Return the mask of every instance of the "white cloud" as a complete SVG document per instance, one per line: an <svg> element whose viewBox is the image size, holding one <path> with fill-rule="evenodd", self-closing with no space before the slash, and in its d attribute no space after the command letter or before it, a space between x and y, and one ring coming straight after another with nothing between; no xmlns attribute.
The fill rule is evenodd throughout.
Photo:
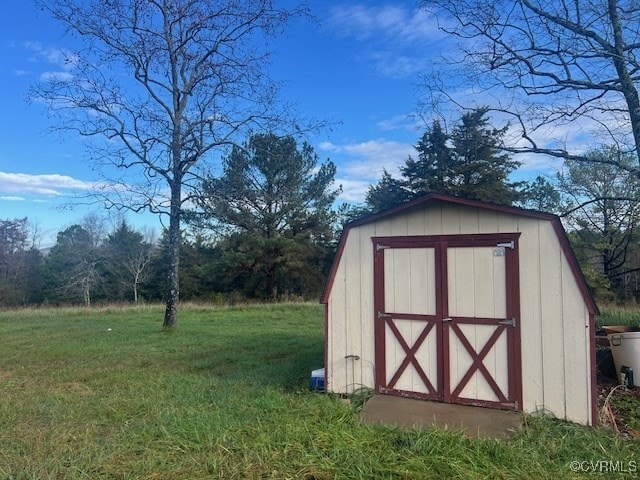
<svg viewBox="0 0 640 480"><path fill-rule="evenodd" d="M338 144L330 142L322 142L318 147L340 158L336 183L343 185L343 192L340 197L342 200L355 203L364 201L365 194L371 184L377 183L385 169L394 176L399 176L399 167L403 166L408 156L415 155L415 148L410 144L382 139L376 139L363 142Z"/></svg>
<svg viewBox="0 0 640 480"><path fill-rule="evenodd" d="M23 47L32 54L28 60L33 63L42 63L55 66L55 69L43 72L40 76L40 81L70 82L73 78L72 72L76 69L80 57L68 50L63 48L47 47L38 42L24 42ZM13 71L17 75L23 75L29 73L25 71Z"/></svg>
<svg viewBox="0 0 640 480"><path fill-rule="evenodd" d="M405 162L409 155L415 155L414 145L382 139L377 139L358 143L335 144L330 142L324 142L319 146L324 150L347 157L344 161L340 162L342 174L350 178L356 177L358 179L377 180L381 175L384 168L394 175Z"/></svg>
<svg viewBox="0 0 640 480"><path fill-rule="evenodd" d="M331 9L328 20L328 25L341 37L353 37L361 41L369 41L373 39L378 41L391 39L395 43L403 45L421 42L430 42L442 38L443 34L438 30L435 18L430 14L423 10L390 5L380 6L370 6L356 3L336 6Z"/></svg>
<svg viewBox="0 0 640 480"><path fill-rule="evenodd" d="M342 201L350 203L361 203L364 199L371 182L363 180L359 180L344 178L339 178L335 180L337 184L342 186L342 191L338 198Z"/></svg>
<svg viewBox="0 0 640 480"><path fill-rule="evenodd" d="M62 48L46 47L39 42L28 41L24 43L24 47L33 54L30 59L32 62L43 61L47 63L56 65L65 70L72 69L77 63L77 56L68 50Z"/></svg>
<svg viewBox="0 0 640 480"><path fill-rule="evenodd" d="M40 80L48 82L70 82L75 77L71 73L64 71L50 71L40 74Z"/></svg>
<svg viewBox="0 0 640 480"><path fill-rule="evenodd" d="M24 197L14 196L0 196L0 200L5 201L25 201L25 199Z"/></svg>
<svg viewBox="0 0 640 480"><path fill-rule="evenodd" d="M395 175L399 167L403 165L409 155L415 155L415 150L413 145L390 140L378 139L359 143L345 145L341 147L344 152L356 160L348 163L345 169L350 175L356 175L361 178L378 179L384 169Z"/></svg>
<svg viewBox="0 0 640 480"><path fill-rule="evenodd" d="M405 130L415 134L415 133L424 131L425 125L424 120L420 119L413 113L403 114L395 115L389 118L381 120L376 122L376 127L383 131Z"/></svg>
<svg viewBox="0 0 640 480"><path fill-rule="evenodd" d="M61 195L66 191L79 190L86 191L94 189L97 185L95 183L82 181L69 176L54 174L46 174L36 175L20 173L14 173L0 172L0 193L9 194L13 196L24 195L36 195L57 196Z"/></svg>
<svg viewBox="0 0 640 480"><path fill-rule="evenodd" d="M379 74L394 78L407 78L430 67L429 52L440 49L434 47L435 43L444 41L447 37L439 30L435 17L424 10L393 5L375 6L356 3L336 6L330 10L327 22L329 29L337 36L343 38L353 38L361 43L362 49L358 56L371 65Z"/></svg>

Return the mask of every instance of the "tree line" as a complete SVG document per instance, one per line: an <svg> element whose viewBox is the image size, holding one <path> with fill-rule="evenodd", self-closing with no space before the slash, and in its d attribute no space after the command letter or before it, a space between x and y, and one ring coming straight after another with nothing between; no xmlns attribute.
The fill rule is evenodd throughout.
<svg viewBox="0 0 640 480"><path fill-rule="evenodd" d="M246 300L317 299L323 289L343 223L390 208L433 191L465 198L524 207L560 215L589 284L600 301L640 301L640 240L637 233L640 222L640 179L618 164L631 166L635 156L613 147L604 147L588 152L589 161L567 160L556 175L515 182L510 179L520 164L501 149L501 138L507 127L493 128L485 108L463 113L449 133L437 120L428 126L415 146L416 156L406 158L397 178L385 171L379 181L368 189L364 204L348 207L336 205L340 187L335 187L336 166L329 160L322 162L308 143L271 133L252 135L244 145L234 146L224 159L222 174L203 178L185 218L189 228L182 231L180 239L181 262L179 267L182 299L219 302ZM171 246L168 230L159 238L137 231L123 218L108 232L99 216L90 214L83 221L59 231L55 245L45 254L36 248L36 238L27 218L0 220L0 306L43 304L92 304L98 302L166 301L164 285L169 274L166 259Z"/></svg>
<svg viewBox="0 0 640 480"><path fill-rule="evenodd" d="M317 298L322 290L335 245L338 216L332 207L340 190L334 186L335 166L330 160L321 162L309 143L299 145L292 136L280 137L272 133L254 135L243 145L235 146L223 161L223 175L203 179L193 208L186 216L190 228L182 231L180 239L181 262L179 268L183 300L234 301L240 299L278 300L285 298ZM12 306L45 303L52 304L90 304L98 302L166 301L164 285L169 274L166 258L171 247L170 232L166 230L157 240L134 229L126 220L122 220L109 232L105 232L104 223L97 215L90 215L81 222L58 232L56 243L45 255L37 248L27 219L0 220L0 306Z"/></svg>
<svg viewBox="0 0 640 480"><path fill-rule="evenodd" d="M167 272L165 258L168 246L167 233L156 241L133 228L125 219L104 236L90 228L95 215L88 218L59 232L54 247L44 252L28 244L7 248L5 241L14 242L18 236L28 235L29 225L28 219L0 220L0 234L4 240L0 246L0 307L15 307L33 305L83 305L88 306L110 302L127 303L164 301L163 295ZM252 243L255 237L238 237L216 243L204 236L192 236L185 233L181 238L182 260L180 270L183 288L181 297L187 301L201 301L217 303L233 303L250 300L273 300L273 289L278 290L277 299L316 299L319 295L330 259L330 251L308 246L315 251L301 252L302 246L284 252L284 257L260 257L260 249L244 249L242 242Z"/></svg>

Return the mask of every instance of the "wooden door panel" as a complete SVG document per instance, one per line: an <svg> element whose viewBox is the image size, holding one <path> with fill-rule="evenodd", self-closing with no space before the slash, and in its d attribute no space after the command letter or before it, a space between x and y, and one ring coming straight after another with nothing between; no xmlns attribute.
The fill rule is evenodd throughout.
<svg viewBox="0 0 640 480"><path fill-rule="evenodd" d="M505 262L504 249L497 247L477 247L473 248L451 247L447 249L448 293L448 309L450 317L481 317L506 318L506 293Z"/></svg>
<svg viewBox="0 0 640 480"><path fill-rule="evenodd" d="M441 399L439 375L438 346L438 334L434 326L436 322L436 257L434 248L389 248L384 250L382 262L384 273L383 301L380 305L381 309L378 320L384 339L384 373L381 378L380 390L404 394L413 394L426 398Z"/></svg>
<svg viewBox="0 0 640 480"><path fill-rule="evenodd" d="M384 303L386 312L425 315L435 315L436 309L435 261L434 248L403 248L401 249L389 249L385 251L384 259L385 285L384 290L385 294Z"/></svg>
<svg viewBox="0 0 640 480"><path fill-rule="evenodd" d="M517 234L487 234L483 235L451 235L428 237L374 237L376 363L376 388L379 392L457 403L519 409L521 404L519 341L519 325Z"/></svg>
<svg viewBox="0 0 640 480"><path fill-rule="evenodd" d="M494 246L484 246L476 247L465 246L447 248L447 260L448 322L444 325L447 329L448 367L444 374L449 380L448 390L445 394L451 402L508 405L514 403L514 396L508 354L512 339L507 311L506 266L506 252L504 247Z"/></svg>

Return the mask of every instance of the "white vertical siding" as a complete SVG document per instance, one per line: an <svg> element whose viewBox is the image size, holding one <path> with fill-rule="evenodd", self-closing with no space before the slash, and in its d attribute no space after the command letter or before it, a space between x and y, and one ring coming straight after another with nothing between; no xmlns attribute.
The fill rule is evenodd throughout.
<svg viewBox="0 0 640 480"><path fill-rule="evenodd" d="M589 315L582 299L567 261L564 257L562 265L563 271L563 310L562 317L565 359L564 367L565 403L565 418L574 421L584 423L590 411L590 379L588 374L590 365L589 350L584 347L590 344L589 333Z"/></svg>
<svg viewBox="0 0 640 480"><path fill-rule="evenodd" d="M327 360L328 389L346 394L361 386L374 387L374 333L373 250L371 236L391 236L522 232L519 242L522 380L524 410L528 412L545 410L559 417L582 423L590 423L590 378L588 313L568 260L565 256L550 221L436 201L403 212L350 230L328 299ZM397 260L408 264L408 269L417 259L410 257ZM398 300L412 304L413 292L404 292L409 297ZM358 355L360 360L345 359L349 355Z"/></svg>
<svg viewBox="0 0 640 480"><path fill-rule="evenodd" d="M544 393L545 389L544 380L544 349L543 306L546 289L544 283L549 280L541 275L541 259L549 254L543 248L543 244L540 240L540 230L544 228L544 223L534 219L522 219L519 223L522 234L519 240L519 248L521 319L521 337L522 345L521 350L523 370L522 382L524 410L530 412L544 408L545 402Z"/></svg>
<svg viewBox="0 0 640 480"><path fill-rule="evenodd" d="M369 387L374 384L375 376L374 347L375 349L374 322L374 295L373 297L374 282L373 245L370 238L374 235L374 225L366 225L359 228L361 237L360 240L360 271L361 279L360 283L362 291L360 298L359 311L360 326L354 328L359 328L362 341L361 359L359 364L361 369L361 386ZM357 335L358 331L353 333Z"/></svg>

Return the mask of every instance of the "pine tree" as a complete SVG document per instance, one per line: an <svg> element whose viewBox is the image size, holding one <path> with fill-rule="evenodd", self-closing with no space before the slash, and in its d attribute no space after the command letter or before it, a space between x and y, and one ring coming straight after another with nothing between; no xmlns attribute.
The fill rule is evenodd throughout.
<svg viewBox="0 0 640 480"><path fill-rule="evenodd" d="M379 182L369 188L365 201L366 212L371 213L393 207L406 201L431 192L443 193L466 198L510 205L519 199L526 183L511 183L508 176L521 164L500 149L508 125L499 129L490 127L487 115L487 108L483 107L464 113L450 135L443 129L439 121L435 120L427 129L416 146L418 158L409 157L401 169L401 179L393 178L385 169Z"/></svg>
<svg viewBox="0 0 640 480"><path fill-rule="evenodd" d="M434 120L431 127L427 129L418 143L415 147L418 153L418 160L409 157L405 165L401 170L406 188L415 196L430 192L451 193L451 182L455 174L452 149L448 146L449 137L438 120Z"/></svg>
<svg viewBox="0 0 640 480"><path fill-rule="evenodd" d="M463 114L459 123L451 134L454 168L454 175L451 181L451 192L459 197L510 205L518 198L517 184L509 183L509 176L521 164L511 158L509 154L501 152L500 146L508 128L507 125L499 129L490 127L485 106Z"/></svg>
<svg viewBox="0 0 640 480"><path fill-rule="evenodd" d="M224 162L224 169L221 178L210 178L204 182L199 203L213 228L224 233L232 250L223 257L228 260L226 274L234 273L239 283L247 279L244 272L251 272L254 296L275 299L282 294L290 294L295 288L287 281L297 275L303 284L318 275L309 268L309 261L321 253L328 255L333 237L333 225L336 215L331 209L340 189L332 189L336 168L331 161L319 164L318 157L311 146L305 143L299 148L294 137L280 137L271 133L254 135L243 147L235 146ZM242 272L237 269L238 265L243 265Z"/></svg>
<svg viewBox="0 0 640 480"><path fill-rule="evenodd" d="M367 192L365 201L367 206L367 213L377 212L383 210L396 206L410 199L412 193L404 187L404 181L395 179L384 169L382 177L376 185L370 187Z"/></svg>
<svg viewBox="0 0 640 480"><path fill-rule="evenodd" d="M107 238L104 244L105 256L104 266L108 280L110 298L116 300L132 300L137 303L140 284L146 280L149 272L148 266L152 253L152 245L144 241L144 236L130 227L126 221L122 220L117 227Z"/></svg>

